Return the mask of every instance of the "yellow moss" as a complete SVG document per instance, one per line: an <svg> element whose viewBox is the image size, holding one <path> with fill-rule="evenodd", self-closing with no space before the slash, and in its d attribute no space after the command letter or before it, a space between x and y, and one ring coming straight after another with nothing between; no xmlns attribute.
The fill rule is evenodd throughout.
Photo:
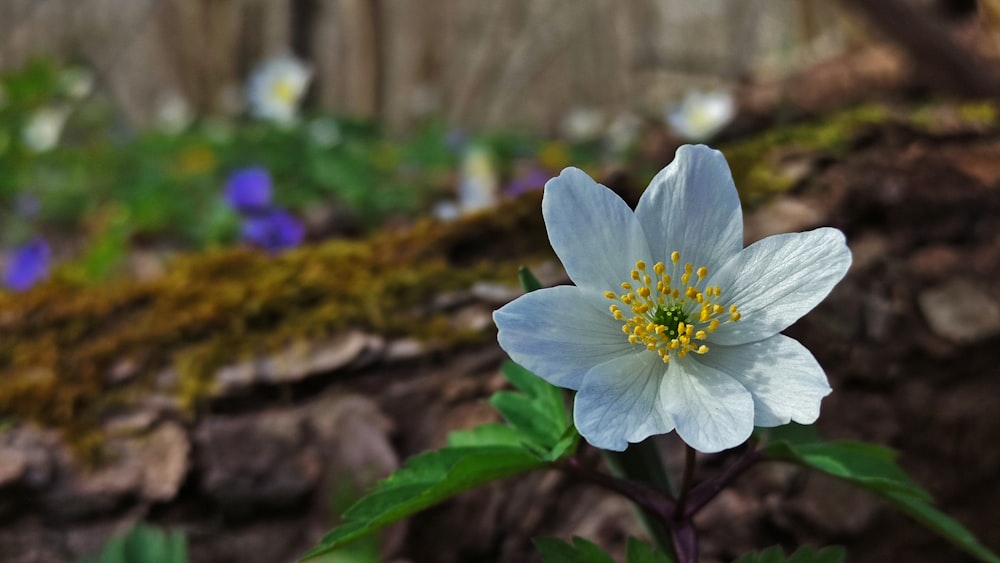
<svg viewBox="0 0 1000 563"><path fill-rule="evenodd" d="M176 396L186 406L197 404L218 367L347 329L358 329L390 337L413 336L446 347L489 338L488 334L453 331L445 313L430 311L426 305L436 294L468 288L477 280L516 281L516 265L539 254L538 242L545 240L538 196L514 201L496 212L445 224L424 221L405 231L383 233L365 241L333 241L272 256L246 249L224 249L176 259L165 276L149 282L125 281L95 288L55 280L24 294L0 294L0 417L11 416L63 429L85 450L93 443L93 430L107 409L136 399L166 367L177 369ZM129 363L137 373L124 383L113 381L109 374Z"/></svg>

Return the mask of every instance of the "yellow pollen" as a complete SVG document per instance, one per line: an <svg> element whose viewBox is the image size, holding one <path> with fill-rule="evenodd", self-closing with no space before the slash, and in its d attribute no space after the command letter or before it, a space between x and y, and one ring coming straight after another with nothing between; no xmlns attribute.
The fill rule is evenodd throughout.
<svg viewBox="0 0 1000 563"><path fill-rule="evenodd" d="M709 352L709 347L704 341L723 324L740 320L741 314L735 304L721 303L722 290L720 286L706 286L702 284L709 274L706 266L696 267L690 263L684 263L681 269L681 252L675 251L670 254L671 267L669 275L665 262L655 262L650 273L646 263L641 260L635 262L635 268L629 271L630 281L621 282L620 286L624 293L609 291L603 293L605 298L617 302L609 306L610 315L622 323L622 331L629 343L640 345L646 350L656 352L665 364L673 358L684 358L688 353L704 354ZM674 280L681 282L675 285Z"/></svg>

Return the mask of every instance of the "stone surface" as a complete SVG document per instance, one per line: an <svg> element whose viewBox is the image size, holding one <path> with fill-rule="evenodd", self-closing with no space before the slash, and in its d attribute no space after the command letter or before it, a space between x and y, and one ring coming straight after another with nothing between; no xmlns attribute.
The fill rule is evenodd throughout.
<svg viewBox="0 0 1000 563"><path fill-rule="evenodd" d="M1000 333L1000 303L980 283L967 279L959 278L921 292L918 299L921 310L932 330L938 335L952 342L965 344L979 342Z"/></svg>
<svg viewBox="0 0 1000 563"><path fill-rule="evenodd" d="M187 474L189 467L190 445L186 431L178 423L168 422L162 424L150 433L141 438L139 458L144 468L141 490L142 497L149 501L168 501L175 498Z"/></svg>

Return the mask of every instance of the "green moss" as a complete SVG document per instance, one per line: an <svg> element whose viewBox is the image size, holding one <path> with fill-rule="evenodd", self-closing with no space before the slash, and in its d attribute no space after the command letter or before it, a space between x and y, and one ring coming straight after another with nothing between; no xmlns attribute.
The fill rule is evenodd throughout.
<svg viewBox="0 0 1000 563"><path fill-rule="evenodd" d="M165 367L173 367L179 375L173 391L180 403L192 407L206 391L218 367L352 328L392 337L412 336L447 348L490 337L486 334L454 332L444 313L427 310L426 303L440 293L468 288L477 280L515 281L517 265L539 254L538 241L545 240L537 196L511 203L496 212L446 224L423 222L406 231L382 233L366 241L333 241L272 256L245 249L224 249L174 260L166 275L153 281L91 287L53 281L25 294L0 294L0 417L10 416L65 430L78 446L96 443L92 432L108 410L137 399ZM128 366L136 372L124 382L115 382L111 374Z"/></svg>
<svg viewBox="0 0 1000 563"><path fill-rule="evenodd" d="M829 116L813 122L778 127L746 140L732 143L721 148L729 162L737 186L745 206L752 206L774 194L788 190L797 182L797 176L781 167L781 160L792 153L825 153L831 156L840 156L850 148L851 142L861 129L889 120L891 114L885 106L875 105L866 105Z"/></svg>

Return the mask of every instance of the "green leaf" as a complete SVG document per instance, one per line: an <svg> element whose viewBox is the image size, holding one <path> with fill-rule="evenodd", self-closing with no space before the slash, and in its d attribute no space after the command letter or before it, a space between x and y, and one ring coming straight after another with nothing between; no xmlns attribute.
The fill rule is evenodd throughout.
<svg viewBox="0 0 1000 563"><path fill-rule="evenodd" d="M597 545L585 539L574 536L572 544L556 538L534 538L533 543L540 552L545 563L614 563L613 559Z"/></svg>
<svg viewBox="0 0 1000 563"><path fill-rule="evenodd" d="M738 559L733 563L842 563L847 555L842 546L831 546L818 549L808 546L803 547L787 558L780 546L773 546L762 551L746 554Z"/></svg>
<svg viewBox="0 0 1000 563"><path fill-rule="evenodd" d="M151 527L139 524L124 535L113 537L108 540L97 557L82 559L79 563L184 563L188 562L186 541L184 536L181 532L166 533Z"/></svg>
<svg viewBox="0 0 1000 563"><path fill-rule="evenodd" d="M489 482L540 468L545 465L544 461L519 446L503 445L449 447L410 458L404 467L379 484L376 490L363 498L345 512L343 525L329 532L318 545L302 558L308 559L325 554L353 540L411 515L455 495ZM470 434L460 434L460 442L469 438ZM492 430L483 433L492 435Z"/></svg>
<svg viewBox="0 0 1000 563"><path fill-rule="evenodd" d="M668 555L662 552L655 550L650 546L634 537L629 537L626 548L626 563L673 563L673 559Z"/></svg>
<svg viewBox="0 0 1000 563"><path fill-rule="evenodd" d="M963 526L931 505L933 500L929 493L911 480L895 461L896 452L877 446L863 443L847 441L822 442L817 439L811 441L800 436L779 435L771 435L770 441L763 451L770 458L798 463L852 483L869 490L962 550L982 561L1000 563L1000 558L984 546Z"/></svg>
<svg viewBox="0 0 1000 563"><path fill-rule="evenodd" d="M525 292L528 293L542 288L543 286L540 282L527 267L521 266L518 272L518 276L520 284Z"/></svg>
<svg viewBox="0 0 1000 563"><path fill-rule="evenodd" d="M511 426L527 438L528 443L544 451L550 451L566 437L569 430L573 428L561 390L551 385L529 371L512 362L506 362L502 367L502 372L512 384L523 392L497 392L489 401L498 410Z"/></svg>

